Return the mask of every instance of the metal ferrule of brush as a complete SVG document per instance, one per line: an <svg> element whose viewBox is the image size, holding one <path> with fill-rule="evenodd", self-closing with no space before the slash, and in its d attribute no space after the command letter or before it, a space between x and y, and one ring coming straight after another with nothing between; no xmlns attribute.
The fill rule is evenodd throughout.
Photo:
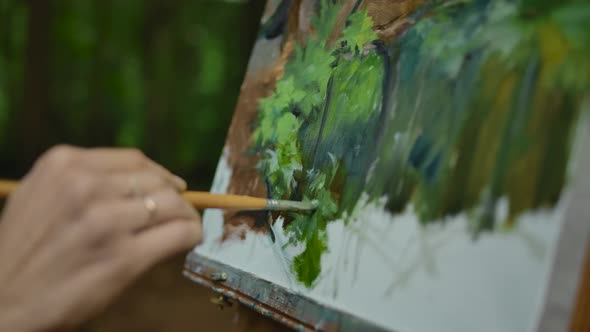
<svg viewBox="0 0 590 332"><path fill-rule="evenodd" d="M279 210L284 211L306 211L311 210L316 208L316 205L312 203L281 200L271 199L267 200L266 209L269 210L275 211Z"/></svg>
<svg viewBox="0 0 590 332"><path fill-rule="evenodd" d="M268 199L266 203L266 209L272 211L281 210L281 208L284 204L283 201L274 199Z"/></svg>

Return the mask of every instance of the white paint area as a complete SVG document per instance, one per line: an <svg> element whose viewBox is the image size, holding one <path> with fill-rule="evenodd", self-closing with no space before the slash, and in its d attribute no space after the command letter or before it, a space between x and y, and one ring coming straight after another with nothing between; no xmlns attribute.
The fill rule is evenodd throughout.
<svg viewBox="0 0 590 332"><path fill-rule="evenodd" d="M221 158L218 163L216 173L213 180L212 187L210 191L211 193L222 194L226 193L232 176L232 171L229 167L227 161L227 157L229 154L229 147L224 147Z"/></svg>
<svg viewBox="0 0 590 332"><path fill-rule="evenodd" d="M394 216L385 211L382 204L366 204L362 199L353 220L346 228L342 220L331 222L328 227L329 252L322 256L322 272L314 288L307 289L295 280L290 270L291 259L304 248L280 249L287 240L281 229L282 220L278 220L274 227L278 242L273 244L269 236L249 232L245 240L235 239L221 243L223 228L223 216L220 210L207 210L204 217L205 240L195 251L204 256L250 273L330 306L396 331L407 332L437 331L442 332L521 332L532 331L541 308L560 229L565 198L552 210L531 212L520 217L515 229L483 234L475 241L468 229L468 218L463 214L426 227L420 225L410 206L403 214ZM232 172L222 158L215 178L214 191L224 192ZM502 214L507 210L507 203L503 201L497 213Z"/></svg>

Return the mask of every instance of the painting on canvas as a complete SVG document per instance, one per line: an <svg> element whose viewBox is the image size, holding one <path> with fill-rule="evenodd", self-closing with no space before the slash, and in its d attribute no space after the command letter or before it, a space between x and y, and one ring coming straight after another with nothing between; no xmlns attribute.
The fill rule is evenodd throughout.
<svg viewBox="0 0 590 332"><path fill-rule="evenodd" d="M213 187L214 192L318 202L318 209L308 213L288 213L208 211L204 215L205 241L190 255L189 260L205 259L221 263L331 309L352 315L383 329L399 331L534 331L543 320L574 189L584 163L584 134L590 102L590 4L581 1L511 0L269 0ZM575 226L582 230L567 241L581 244L568 254L577 266L584 252L589 230L577 220ZM319 319L309 325L325 324Z"/></svg>

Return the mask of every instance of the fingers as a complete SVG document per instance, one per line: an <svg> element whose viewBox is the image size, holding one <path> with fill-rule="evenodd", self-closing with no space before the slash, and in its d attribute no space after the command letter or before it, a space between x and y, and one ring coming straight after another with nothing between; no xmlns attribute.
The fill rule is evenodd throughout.
<svg viewBox="0 0 590 332"><path fill-rule="evenodd" d="M118 234L125 234L138 232L154 226L178 219L195 221L199 220L197 212L175 191L169 189L157 192L150 196L99 203L89 209L84 218L84 222L88 224L96 224L101 223L105 225L95 227L102 229L107 228L106 233L99 230L93 230L97 236L110 236Z"/></svg>
<svg viewBox="0 0 590 332"><path fill-rule="evenodd" d="M105 148L83 149L67 146L58 146L48 150L35 166L36 171L40 169L45 170L43 173L58 174L63 174L73 170L83 170L86 172L101 174L131 173L140 172L151 172L161 177L180 191L186 190L186 182L180 178L148 158L141 151L134 149L117 149Z"/></svg>
<svg viewBox="0 0 590 332"><path fill-rule="evenodd" d="M177 219L150 229L131 237L114 253L112 259L102 260L97 264L90 266L83 271L82 277L77 279L75 283L70 283L64 292L73 290L84 295L85 306L77 306L68 312L91 307L100 309L108 303L110 299L118 294L130 283L157 263L178 253L189 250L201 242L202 230L200 221ZM100 285L102 288L101 292L96 292L94 288L87 285ZM88 315L80 312L76 317L85 317ZM93 305L88 306L89 302Z"/></svg>
<svg viewBox="0 0 590 332"><path fill-rule="evenodd" d="M121 149L99 148L84 150L84 154L83 163L90 168L105 172L127 172L145 170L158 174L169 182L173 184L181 190L186 190L186 182L177 176L174 175L163 167L145 156L141 151L134 149Z"/></svg>
<svg viewBox="0 0 590 332"><path fill-rule="evenodd" d="M132 261L134 265L133 269L135 273L142 273L158 262L181 252L189 250L201 242L202 238L202 228L200 220L198 221L175 220L147 230L138 234L135 238L132 253Z"/></svg>
<svg viewBox="0 0 590 332"><path fill-rule="evenodd" d="M169 190L181 192L187 188L176 183L172 183L168 178L162 177L160 174L147 170L137 172L130 172L118 173L106 176L105 180L97 190L97 197L104 198L111 198L116 199L141 197L162 191Z"/></svg>

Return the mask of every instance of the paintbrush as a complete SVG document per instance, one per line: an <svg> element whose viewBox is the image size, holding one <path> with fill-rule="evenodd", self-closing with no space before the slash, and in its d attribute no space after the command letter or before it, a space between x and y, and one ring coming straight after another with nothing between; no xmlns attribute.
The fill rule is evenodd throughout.
<svg viewBox="0 0 590 332"><path fill-rule="evenodd" d="M238 195L215 194L207 192L186 191L181 194L188 202L198 209L216 208L219 209L245 210L261 210L284 211L307 211L317 209L317 201L305 202L269 199ZM19 181L5 180L0 180L0 197L6 197L12 193L19 185Z"/></svg>

